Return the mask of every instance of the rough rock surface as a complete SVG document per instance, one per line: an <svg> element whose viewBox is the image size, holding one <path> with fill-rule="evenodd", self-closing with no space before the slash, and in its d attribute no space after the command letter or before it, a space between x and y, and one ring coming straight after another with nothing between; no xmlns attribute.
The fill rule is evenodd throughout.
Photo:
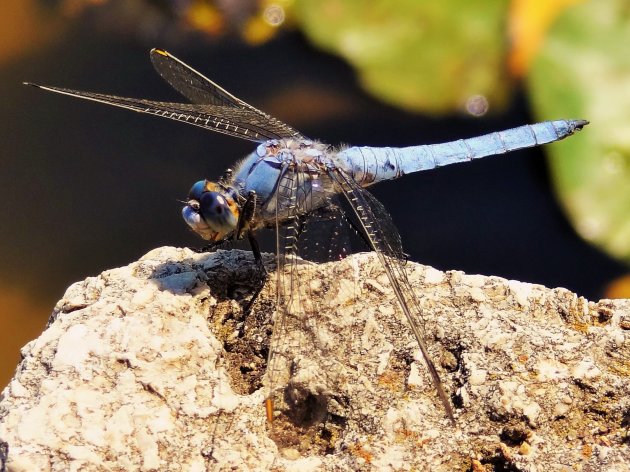
<svg viewBox="0 0 630 472"><path fill-rule="evenodd" d="M429 348L455 406L457 425L449 425L404 320L399 319L387 280L373 255L363 253L333 264L307 265L310 277L302 282L320 311L290 331L295 352L284 404L270 428L263 408L266 360L275 292L273 273L248 317L243 310L256 285L257 272L248 253L237 250L200 255L186 249L158 248L126 267L111 270L71 286L56 307L43 335L23 347L23 359L0 400L0 466L11 471L88 470L278 470L580 471L630 471L630 300L590 302L568 291L454 271L445 273L409 262L409 277L422 300Z"/></svg>

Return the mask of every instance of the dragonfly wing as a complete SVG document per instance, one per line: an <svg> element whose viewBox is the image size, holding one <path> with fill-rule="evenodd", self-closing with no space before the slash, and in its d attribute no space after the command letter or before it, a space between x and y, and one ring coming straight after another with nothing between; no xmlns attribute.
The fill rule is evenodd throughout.
<svg viewBox="0 0 630 472"><path fill-rule="evenodd" d="M394 291L400 307L405 315L420 349L439 397L451 422L455 423L452 407L443 387L436 368L429 355L425 340L421 306L407 277L402 247L399 235L388 212L380 202L366 190L362 188L349 176L341 169L336 168L329 171L329 175L336 183L341 193L351 208L356 218L358 230L362 233L363 238L377 255Z"/></svg>
<svg viewBox="0 0 630 472"><path fill-rule="evenodd" d="M231 94L199 72L165 51L160 49L151 49L150 56L153 66L162 78L181 94L193 103L200 104L211 104L236 108L255 108Z"/></svg>
<svg viewBox="0 0 630 472"><path fill-rule="evenodd" d="M284 138L299 137L303 135L286 124L261 111L236 97L194 69L164 50L158 49L152 49L150 55L154 67L161 77L176 90L193 103L198 104L206 104L251 111L252 115L258 116L260 121L268 123L268 128L273 129L275 136Z"/></svg>
<svg viewBox="0 0 630 472"><path fill-rule="evenodd" d="M269 350L267 373L268 371L266 402L267 419L271 423L275 409L278 405L276 401L279 396L275 392L276 388L286 386L290 378L290 366L296 345L290 341L292 332L291 327L300 308L298 274L297 245L302 229L303 220L299 213L297 204L299 188L298 174L293 171L289 166L285 165L279 178L274 196L276 220L276 308L273 332Z"/></svg>
<svg viewBox="0 0 630 472"><path fill-rule="evenodd" d="M331 200L334 196L330 187L322 183L319 174L305 171L298 162L285 165L276 185L272 204L276 214L276 287L276 312L267 368L267 420L272 421L274 411L281 411L290 419L296 419L306 407L309 417L322 419L327 415L326 398L311 391L308 386L301 383L300 372L308 372L315 352L330 365L337 362L328 351L328 346L318 338L322 335L321 316L326 311L328 300L322 294L322 282L317 276L318 267L313 261L328 261L343 253L344 237L338 234L344 221ZM335 370L317 368L318 375ZM318 385L326 384L329 380L320 377ZM322 231L327 232L330 237L321 239ZM316 204L320 207L318 211L311 211Z"/></svg>
<svg viewBox="0 0 630 472"><path fill-rule="evenodd" d="M129 98L90 92L78 91L64 88L25 83L41 89L105 104L179 121L216 132L251 141L262 142L272 139L281 139L285 137L285 125L272 118L246 108L236 108L229 106L207 104L203 105L195 104L161 102L142 99Z"/></svg>

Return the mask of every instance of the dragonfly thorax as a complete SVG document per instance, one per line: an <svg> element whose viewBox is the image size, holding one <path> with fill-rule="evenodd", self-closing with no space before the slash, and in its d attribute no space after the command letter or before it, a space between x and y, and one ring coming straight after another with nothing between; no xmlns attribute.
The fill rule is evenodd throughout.
<svg viewBox="0 0 630 472"><path fill-rule="evenodd" d="M267 202L277 189L278 178L284 173L283 169L291 169L291 172L300 173L321 173L325 172L327 156L332 152L328 145L303 138L301 139L293 139L271 140L260 144L257 149L240 162L235 170L233 184L242 196L246 196L251 191L255 191L262 202Z"/></svg>
<svg viewBox="0 0 630 472"><path fill-rule="evenodd" d="M231 188L218 183L202 180L194 184L190 190L186 204L182 210L182 215L187 224L204 239L211 241L221 241L231 234L237 227L240 210L235 193Z"/></svg>

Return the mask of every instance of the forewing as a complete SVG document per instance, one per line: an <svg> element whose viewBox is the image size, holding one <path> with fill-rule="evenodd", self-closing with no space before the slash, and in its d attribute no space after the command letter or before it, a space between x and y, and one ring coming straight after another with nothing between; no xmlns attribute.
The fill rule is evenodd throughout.
<svg viewBox="0 0 630 472"><path fill-rule="evenodd" d="M164 50L158 49L151 49L150 56L152 63L158 74L176 90L193 103L200 104L210 104L238 108L254 108L245 102L239 99L194 69Z"/></svg>
<svg viewBox="0 0 630 472"><path fill-rule="evenodd" d="M273 118L251 109L209 104L172 103L122 97L98 93L79 91L57 87L25 83L41 89L118 107L142 113L150 114L182 122L220 133L256 142L262 142L272 139L281 139L287 137L287 125Z"/></svg>
<svg viewBox="0 0 630 472"><path fill-rule="evenodd" d="M258 116L258 120L264 123L268 123L268 128L276 137L283 138L297 137L302 135L288 125L261 111L236 97L194 69L164 50L158 49L153 49L150 54L151 60L157 73L176 90L193 103L219 106L250 111L252 116Z"/></svg>

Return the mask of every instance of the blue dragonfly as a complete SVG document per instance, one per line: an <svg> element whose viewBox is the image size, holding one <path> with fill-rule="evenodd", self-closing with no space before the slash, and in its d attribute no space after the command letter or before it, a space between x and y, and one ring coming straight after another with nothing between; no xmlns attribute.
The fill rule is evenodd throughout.
<svg viewBox="0 0 630 472"><path fill-rule="evenodd" d="M407 174L553 142L571 135L589 122L582 120L558 120L522 126L477 137L438 144L406 147L347 147L339 149L310 139L290 126L244 102L164 50L154 48L149 55L157 73L192 103L171 103L115 96L26 83L45 90L167 118L258 143L257 148L215 182L202 179L192 186L182 211L183 218L190 228L213 246L229 240L249 239L255 258L263 270L262 257L255 234L259 229L268 228L276 231L276 261L277 295L273 334L269 350L266 413L270 423L274 415L276 391L287 378L287 359L291 356L283 349L289 316L315 317L317 313L304 307L304 298L295 296L300 272L300 258L309 258L310 254L327 254L328 259L342 257L347 250L341 231L335 231L328 241L312 241L305 236L308 227L315 228L334 222L334 227L350 229L367 248L375 253L389 282L399 309L404 315L417 343L447 417L454 423L453 408L426 346L421 305L408 280L400 237L386 209L366 188L379 182L398 178ZM317 251L309 252L304 241L317 247Z"/></svg>

